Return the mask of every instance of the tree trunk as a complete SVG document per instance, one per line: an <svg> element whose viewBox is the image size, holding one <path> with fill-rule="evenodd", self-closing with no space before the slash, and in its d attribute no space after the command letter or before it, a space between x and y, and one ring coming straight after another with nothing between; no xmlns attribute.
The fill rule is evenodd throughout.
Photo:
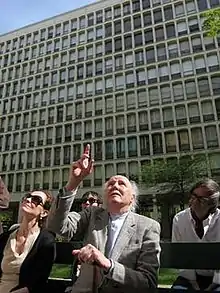
<svg viewBox="0 0 220 293"><path fill-rule="evenodd" d="M171 225L170 204L166 202L163 202L161 206L161 234L162 238L166 239L170 239L171 235Z"/></svg>
<svg viewBox="0 0 220 293"><path fill-rule="evenodd" d="M180 197L180 209L183 210L185 209L185 191L183 186L183 182L181 182L180 187L181 192Z"/></svg>

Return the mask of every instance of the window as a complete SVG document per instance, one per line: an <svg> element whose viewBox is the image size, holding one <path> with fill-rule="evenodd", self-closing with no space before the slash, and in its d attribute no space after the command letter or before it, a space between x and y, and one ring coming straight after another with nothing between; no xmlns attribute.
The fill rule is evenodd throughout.
<svg viewBox="0 0 220 293"><path fill-rule="evenodd" d="M156 68L148 68L147 71L148 82L149 84L156 83L157 81L157 72Z"/></svg>
<svg viewBox="0 0 220 293"><path fill-rule="evenodd" d="M125 55L125 67L128 68L133 66L133 54L131 53L129 53Z"/></svg>
<svg viewBox="0 0 220 293"><path fill-rule="evenodd" d="M169 57L172 58L178 57L178 47L176 42L171 42L173 43L168 43L168 47Z"/></svg>
<svg viewBox="0 0 220 293"><path fill-rule="evenodd" d="M135 113L131 113L127 115L127 131L130 132L135 132L136 130L136 126L137 124L136 119L136 115Z"/></svg>
<svg viewBox="0 0 220 293"><path fill-rule="evenodd" d="M147 63L154 63L155 61L155 52L154 47L150 47L152 48L147 48L146 51L146 59Z"/></svg>
<svg viewBox="0 0 220 293"><path fill-rule="evenodd" d="M167 64L163 64L161 65L160 65L158 69L159 73L159 77L161 82L164 81L170 80L169 79L169 69Z"/></svg>
<svg viewBox="0 0 220 293"><path fill-rule="evenodd" d="M175 7L175 13L176 17L179 17L184 15L184 8L183 4L176 4Z"/></svg>
<svg viewBox="0 0 220 293"><path fill-rule="evenodd" d="M207 63L209 67L209 71L211 72L212 71L218 71L219 69L219 64L218 57L216 53L212 54L207 56ZM205 66L205 61L204 64Z"/></svg>
<svg viewBox="0 0 220 293"><path fill-rule="evenodd" d="M130 32L131 30L131 18L130 17L125 19L124 20L124 32Z"/></svg>
<svg viewBox="0 0 220 293"><path fill-rule="evenodd" d="M113 87L113 84L112 77L106 77L105 80L105 88L107 92L110 91L112 91Z"/></svg>
<svg viewBox="0 0 220 293"><path fill-rule="evenodd" d="M163 152L162 136L160 133L156 133L152 135L153 151L154 154L162 154Z"/></svg>
<svg viewBox="0 0 220 293"><path fill-rule="evenodd" d="M185 151L190 149L189 138L188 130L180 130L179 132L178 130L178 135L179 147L180 151Z"/></svg>
<svg viewBox="0 0 220 293"><path fill-rule="evenodd" d="M172 127L174 125L173 116L173 112L171 107L167 108L163 108L163 115L164 127Z"/></svg>
<svg viewBox="0 0 220 293"><path fill-rule="evenodd" d="M209 81L207 77L201 77L203 78L199 78L198 81L198 86L200 97L205 97L210 96L210 92Z"/></svg>
<svg viewBox="0 0 220 293"><path fill-rule="evenodd" d="M190 51L190 47L188 39L184 40L181 40L180 43L180 51L182 56L187 55L188 55L188 54Z"/></svg>
<svg viewBox="0 0 220 293"><path fill-rule="evenodd" d="M137 92L138 106L138 107L142 107L147 106L148 102L147 104L147 97L146 90L141 90Z"/></svg>
<svg viewBox="0 0 220 293"><path fill-rule="evenodd" d="M124 96L123 94L121 95L117 95L116 98L116 111L124 111L125 99L124 101Z"/></svg>
<svg viewBox="0 0 220 293"><path fill-rule="evenodd" d="M200 56L202 57L196 57L195 59L195 63L196 73L199 74L206 72L206 68L205 61L204 57Z"/></svg>
<svg viewBox="0 0 220 293"><path fill-rule="evenodd" d="M105 99L105 112L108 113L112 113L113 111L113 100L112 96L107 96Z"/></svg>
<svg viewBox="0 0 220 293"><path fill-rule="evenodd" d="M189 119L190 123L196 123L200 122L200 115L199 111L198 104L194 103L192 104L188 104Z"/></svg>
<svg viewBox="0 0 220 293"><path fill-rule="evenodd" d="M149 101L151 106L156 105L160 104L159 103L159 101L158 88L156 87L152 88L149 88Z"/></svg>
<svg viewBox="0 0 220 293"><path fill-rule="evenodd" d="M176 152L176 137L174 132L166 132L165 135L166 151L168 153L172 152Z"/></svg>
<svg viewBox="0 0 220 293"><path fill-rule="evenodd" d="M213 92L213 94L216 95L220 94L220 86L219 88L220 80L220 76L213 76L211 77Z"/></svg>
<svg viewBox="0 0 220 293"><path fill-rule="evenodd" d="M204 148L203 141L204 141L202 133L202 129L200 128L193 128L191 129L191 133L192 141L193 149L202 149Z"/></svg>
<svg viewBox="0 0 220 293"><path fill-rule="evenodd" d="M133 72L128 72L130 73L126 73L125 78L126 87L133 87L135 82L134 80L134 76Z"/></svg>
<svg viewBox="0 0 220 293"><path fill-rule="evenodd" d="M119 75L115 77L115 88L118 89L123 89L124 87L124 76L123 75Z"/></svg>
<svg viewBox="0 0 220 293"><path fill-rule="evenodd" d="M203 118L204 121L214 121L215 117L214 118L214 113L213 106L211 101L205 101L201 103Z"/></svg>
<svg viewBox="0 0 220 293"><path fill-rule="evenodd" d="M173 62L175 63L171 63L170 70L171 68L171 74L172 78L180 78L181 76L181 71L179 62Z"/></svg>
<svg viewBox="0 0 220 293"><path fill-rule="evenodd" d="M194 0L192 1L187 1L186 4L186 9L188 14L191 13L196 12L196 9Z"/></svg>
<svg viewBox="0 0 220 293"><path fill-rule="evenodd" d="M127 92L126 94L127 110L136 108L136 97L134 92Z"/></svg>
<svg viewBox="0 0 220 293"><path fill-rule="evenodd" d="M123 134L125 131L125 124L124 115L120 116L117 116L116 119L116 130L117 134Z"/></svg>
<svg viewBox="0 0 220 293"><path fill-rule="evenodd" d="M176 115L176 119L177 125L182 125L187 123L186 112L185 106L183 105L179 105L181 106L177 106L175 107Z"/></svg>
<svg viewBox="0 0 220 293"><path fill-rule="evenodd" d="M147 135L141 135L140 138L140 151L141 155L150 155L150 145L149 136Z"/></svg>
<svg viewBox="0 0 220 293"><path fill-rule="evenodd" d="M164 15L166 22L168 20L172 20L173 18L173 12L172 7L170 4L169 6L165 6L164 9Z"/></svg>
<svg viewBox="0 0 220 293"><path fill-rule="evenodd" d="M175 35L175 29L174 24L166 24L166 30L167 38L171 38L175 37L176 33Z"/></svg>
<svg viewBox="0 0 220 293"><path fill-rule="evenodd" d="M182 62L183 70L183 75L186 76L193 75L194 71L193 73L193 64L191 60L185 60Z"/></svg>
<svg viewBox="0 0 220 293"><path fill-rule="evenodd" d="M186 81L185 82L185 87L186 95L187 99L192 99L197 97L197 93L195 81L188 80Z"/></svg>
<svg viewBox="0 0 220 293"><path fill-rule="evenodd" d="M208 148L217 147L218 145L218 138L216 128L216 126L206 126L205 129L205 133L206 137L207 145Z"/></svg>
<svg viewBox="0 0 220 293"><path fill-rule="evenodd" d="M154 129L162 128L161 127L161 118L160 111L158 110L153 110L151 111L150 112L151 128Z"/></svg>
<svg viewBox="0 0 220 293"><path fill-rule="evenodd" d="M145 44L148 44L153 42L153 34L152 29L149 29L144 32L145 40Z"/></svg>
<svg viewBox="0 0 220 293"><path fill-rule="evenodd" d="M125 158L125 139L117 139L116 142L116 148L117 158Z"/></svg>
<svg viewBox="0 0 220 293"><path fill-rule="evenodd" d="M169 86L161 86L160 91L161 96L161 100L162 104L170 103L171 101L171 90Z"/></svg>
<svg viewBox="0 0 220 293"><path fill-rule="evenodd" d="M193 50L193 52L197 52L202 51L202 45L201 38L199 37L193 37L191 41Z"/></svg>
<svg viewBox="0 0 220 293"><path fill-rule="evenodd" d="M145 85L146 83L146 74L145 70L138 70L137 73L137 84L140 85Z"/></svg>

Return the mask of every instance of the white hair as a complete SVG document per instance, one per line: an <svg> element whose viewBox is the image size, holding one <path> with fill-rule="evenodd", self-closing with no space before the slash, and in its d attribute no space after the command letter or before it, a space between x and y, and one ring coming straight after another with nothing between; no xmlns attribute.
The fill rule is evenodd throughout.
<svg viewBox="0 0 220 293"><path fill-rule="evenodd" d="M134 212L137 210L138 206L139 190L137 185L135 181L129 180L130 184L131 184L133 197L134 199L131 206L130 205L130 209L133 213ZM105 192L106 192L106 185L108 181L103 185L103 195L104 193L103 200L103 208L107 208L107 204ZM122 176L126 178L128 177Z"/></svg>

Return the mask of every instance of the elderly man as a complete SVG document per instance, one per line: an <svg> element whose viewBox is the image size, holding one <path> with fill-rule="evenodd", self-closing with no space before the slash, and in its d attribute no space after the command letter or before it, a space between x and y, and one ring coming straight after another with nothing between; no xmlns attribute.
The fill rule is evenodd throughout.
<svg viewBox="0 0 220 293"><path fill-rule="evenodd" d="M190 207L176 214L173 220L172 235L172 242L219 242L220 224L220 211L217 207L219 202L220 188L218 184L211 179L204 179L204 180L197 182L192 188L190 192L190 199L189 203ZM211 291L216 290L220 291L220 276L218 271L202 270L181 270L177 279L173 285L173 289L190 289Z"/></svg>
<svg viewBox="0 0 220 293"><path fill-rule="evenodd" d="M109 179L105 186L104 195L104 208L98 207L93 207L85 209L79 213L69 211L77 191L77 188L83 179L93 171L93 162L89 155L90 151L90 147L88 144L81 158L71 166L68 183L59 193L53 210L49 217L48 228L71 239L75 233L83 235L84 241L84 245L82 249L73 251L73 255L77 256L82 265L80 276L74 284L72 293L93 293L97 292L108 293L117 292L124 293L137 291L146 293L149 288L156 288L157 284L157 274L159 266L160 240L160 227L157 222L149 218L133 213L132 210L136 203L136 191L134 187L126 177L117 175Z"/></svg>

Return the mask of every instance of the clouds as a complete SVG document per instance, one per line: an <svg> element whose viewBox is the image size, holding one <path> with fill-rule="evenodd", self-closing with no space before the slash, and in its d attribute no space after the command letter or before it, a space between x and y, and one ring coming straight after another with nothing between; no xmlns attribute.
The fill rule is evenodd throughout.
<svg viewBox="0 0 220 293"><path fill-rule="evenodd" d="M14 30L32 23L37 22L42 20L77 8L86 5L90 3L95 2L95 0L62 0L57 1L51 0L5 0L1 1L0 20L0 35L10 31Z"/></svg>

